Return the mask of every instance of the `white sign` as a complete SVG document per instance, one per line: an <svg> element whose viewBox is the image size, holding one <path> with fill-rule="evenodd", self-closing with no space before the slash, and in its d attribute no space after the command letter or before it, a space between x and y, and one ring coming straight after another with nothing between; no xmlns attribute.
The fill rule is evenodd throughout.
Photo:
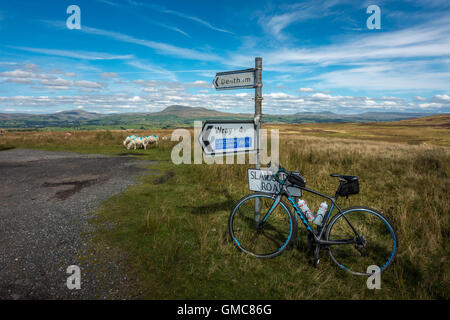
<svg viewBox="0 0 450 320"><path fill-rule="evenodd" d="M269 170L248 169L249 189L252 191L274 194L279 192L282 186L277 182L273 176L273 173ZM287 187L288 191L292 196L297 197L301 197L302 195L301 189L293 187Z"/></svg>
<svg viewBox="0 0 450 320"><path fill-rule="evenodd" d="M247 69L245 70L241 70L225 72L217 73L213 81L214 86L218 90L232 89L236 89L255 88L256 84L255 69Z"/></svg>
<svg viewBox="0 0 450 320"><path fill-rule="evenodd" d="M205 154L210 156L255 151L255 126L253 121L245 121L239 122L225 121L221 122L205 122L201 133L199 136L199 141Z"/></svg>

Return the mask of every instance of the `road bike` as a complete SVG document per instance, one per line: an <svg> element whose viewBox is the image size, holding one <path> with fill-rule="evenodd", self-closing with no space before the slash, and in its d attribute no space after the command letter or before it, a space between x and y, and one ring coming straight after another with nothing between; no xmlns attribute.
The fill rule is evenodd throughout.
<svg viewBox="0 0 450 320"><path fill-rule="evenodd" d="M366 276L374 274L367 267L376 265L379 269L375 272L381 272L391 265L396 256L398 247L398 239L394 228L387 218L377 210L368 207L358 206L341 209L337 203L338 197L347 196L359 193L359 181L357 176L331 174L332 177L338 178L340 182L334 197L322 193L306 187L306 182L299 172L289 171L278 165L271 173L272 177L280 186L279 191L273 194L256 192L245 196L238 201L230 214L228 223L229 233L233 242L239 250L258 258L274 258L282 253L297 233L297 215L306 228L308 233L307 241L314 250L314 267L319 263L319 253L321 249L327 250L332 261L341 268L353 274ZM324 198L331 203L322 220L322 225L314 229L298 206L296 199L289 191L290 188L297 188ZM288 202L294 209L296 216L292 214L290 208L282 198L287 197ZM331 218L332 211L336 208L338 212Z"/></svg>

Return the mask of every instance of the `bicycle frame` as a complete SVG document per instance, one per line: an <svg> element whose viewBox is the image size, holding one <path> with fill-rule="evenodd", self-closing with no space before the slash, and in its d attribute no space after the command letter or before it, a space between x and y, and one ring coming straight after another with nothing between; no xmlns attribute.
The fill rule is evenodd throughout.
<svg viewBox="0 0 450 320"><path fill-rule="evenodd" d="M337 204L337 193L334 198L330 196L309 188L305 187L301 187L300 189L307 192L312 193L319 196L327 199L331 201L331 205L328 211L324 217L322 226L319 230L318 233L314 232L305 216L298 207L294 199L286 188L290 185L283 184L279 192L276 196L273 204L260 223L259 226L260 228L268 218L275 208L277 207L283 196L286 196L289 201L302 222L305 226L307 230L311 233L317 243L321 245L335 245L352 244L356 243L355 238L351 239L333 240L331 241L322 239L325 230L325 226L329 219L335 206L341 215L343 212ZM344 214L343 216L345 219L355 233L356 237L359 237L359 234Z"/></svg>

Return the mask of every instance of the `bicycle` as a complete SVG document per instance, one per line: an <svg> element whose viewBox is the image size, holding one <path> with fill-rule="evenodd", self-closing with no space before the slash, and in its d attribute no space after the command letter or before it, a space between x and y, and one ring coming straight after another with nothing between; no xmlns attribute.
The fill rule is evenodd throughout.
<svg viewBox="0 0 450 320"><path fill-rule="evenodd" d="M228 223L229 233L234 244L241 251L258 258L272 258L281 254L287 247L298 228L296 219L283 199L285 196L308 231L307 241L314 249L314 266L318 266L320 249L326 249L329 253L331 260L341 268L353 274L367 276L373 274L366 271L368 266L375 265L380 268L375 272L381 272L391 265L396 256L398 247L398 239L394 227L383 214L374 209L360 206L341 209L337 204L338 196L347 196L359 193L359 182L357 176L330 174L339 179L340 183L334 197L322 193L306 187L306 182L299 172L288 171L279 166L276 172L272 171L272 178L281 185L279 191L272 194L257 192L245 196L238 201L230 214ZM322 225L314 230L289 191L291 187L298 188L304 191L320 196L329 200L331 204L322 221ZM335 207L338 211L331 219L331 214ZM256 216L255 212L261 213Z"/></svg>

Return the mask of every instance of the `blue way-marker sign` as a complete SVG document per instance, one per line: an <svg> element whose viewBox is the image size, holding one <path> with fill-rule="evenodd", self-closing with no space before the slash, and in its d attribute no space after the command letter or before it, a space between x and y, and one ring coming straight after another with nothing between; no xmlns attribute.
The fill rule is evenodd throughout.
<svg viewBox="0 0 450 320"><path fill-rule="evenodd" d="M232 149L245 148L250 148L251 146L252 141L252 137L239 137L241 138L234 137L234 138L215 139L216 146L216 150Z"/></svg>

